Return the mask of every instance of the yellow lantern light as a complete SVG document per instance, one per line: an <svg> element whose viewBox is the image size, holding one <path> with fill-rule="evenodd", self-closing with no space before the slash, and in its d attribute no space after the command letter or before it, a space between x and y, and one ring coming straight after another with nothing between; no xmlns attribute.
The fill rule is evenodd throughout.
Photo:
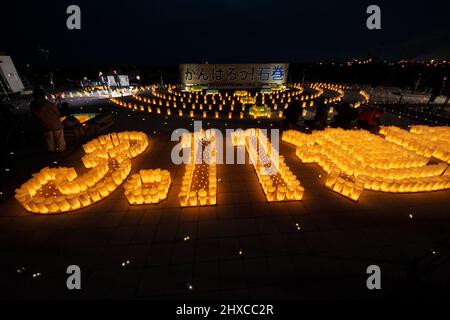
<svg viewBox="0 0 450 320"><path fill-rule="evenodd" d="M426 155L434 153L434 148L431 152L422 147L422 156L409 146L405 148L401 136L411 138L410 133L404 130L394 127L383 127L380 132L386 136L385 140L366 131L360 130L327 129L323 131L318 131L308 135L292 130L284 131L283 140L297 146L296 155L305 163L317 162L328 175L324 186L355 201L359 198L363 189L386 192L415 192L448 189L447 183L448 179L445 175L448 166L443 162L436 164L428 164L429 160Z"/></svg>
<svg viewBox="0 0 450 320"><path fill-rule="evenodd" d="M282 201L301 200L303 196L303 191L298 180L285 163L283 158L278 153L271 145L266 136L258 129L249 129L245 131L239 131L233 132L231 136L233 145L238 146L245 146L258 177L263 190L266 196L267 201Z"/></svg>
<svg viewBox="0 0 450 320"><path fill-rule="evenodd" d="M122 132L118 134L114 133L98 137L83 145L83 150L87 153L82 158L82 162L89 170L78 177L73 168L60 167L56 168L44 168L16 190L16 198L27 211L44 214L66 212L86 207L106 197L120 185L129 173L131 169L130 157L134 157L142 153L148 147L148 138L143 132Z"/></svg>
<svg viewBox="0 0 450 320"><path fill-rule="evenodd" d="M170 173L166 170L157 169L151 170L140 170L139 174L135 174L130 177L124 185L125 195L129 203L133 205L152 204L156 204L167 198L167 196L171 182Z"/></svg>
<svg viewBox="0 0 450 320"><path fill-rule="evenodd" d="M385 136L386 140L390 141L410 150L422 155L428 158L433 157L444 162L450 163L450 127L431 127L419 125L417 126L412 126L409 132L405 130L393 126L387 127L382 127L379 132Z"/></svg>
<svg viewBox="0 0 450 320"><path fill-rule="evenodd" d="M178 195L181 207L190 206L216 205L216 191L217 187L216 174L216 163L215 158L216 154L215 145L215 136L214 132L204 131L183 135L181 142L184 152L190 151L189 158L190 162L185 167L185 173L182 182L181 191ZM201 146L203 152L196 152L199 145Z"/></svg>

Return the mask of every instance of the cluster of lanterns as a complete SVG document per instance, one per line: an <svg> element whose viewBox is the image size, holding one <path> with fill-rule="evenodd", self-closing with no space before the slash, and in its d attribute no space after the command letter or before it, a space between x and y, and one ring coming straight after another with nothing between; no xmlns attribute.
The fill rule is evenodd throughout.
<svg viewBox="0 0 450 320"><path fill-rule="evenodd" d="M296 146L310 146L314 145L314 140L310 138L312 136L308 135L296 130L287 130L283 132L282 139L284 141L295 145Z"/></svg>
<svg viewBox="0 0 450 320"><path fill-rule="evenodd" d="M328 129L307 134L292 130L283 132L283 141L296 145L296 155L305 163L317 163L327 174L325 187L355 201L359 199L364 189L385 192L420 192L450 189L450 170L440 143L445 144L450 136L447 127L413 126L409 132L395 127L382 127L381 132L386 138L361 130ZM121 185L131 172L131 159L143 153L149 145L146 133L130 131L103 135L83 145L85 153L81 160L88 170L79 176L74 168L62 167L52 168L46 167L36 173L16 191L15 197L26 210L33 213L48 214L72 211L89 206L107 197ZM232 132L231 137L234 146L245 147L268 202L302 200L304 189L297 178L261 129L249 129ZM214 130L182 134L181 145L187 161L178 199L182 207L217 205L216 138ZM156 204L167 198L171 182L169 170L149 169L134 174L124 183L125 196L131 205ZM427 143L427 151L418 147ZM441 162L430 161L431 157L442 160Z"/></svg>
<svg viewBox="0 0 450 320"><path fill-rule="evenodd" d="M243 104L252 104L252 105L256 103L256 97L250 96L245 96L240 99L240 102Z"/></svg>
<svg viewBox="0 0 450 320"><path fill-rule="evenodd" d="M155 169L155 170L150 169L148 170L140 170L138 174L134 174L124 183L125 195L128 201L131 205L152 204L156 204L167 198L167 196L171 183L171 178L168 170Z"/></svg>
<svg viewBox="0 0 450 320"><path fill-rule="evenodd" d="M339 169L335 169L328 173L327 179L325 185L332 190L345 196L346 197L356 201L358 200L361 194L364 189L364 184L359 181L357 181L351 177L343 175Z"/></svg>
<svg viewBox="0 0 450 320"><path fill-rule="evenodd" d="M327 100L328 103L339 101L344 97L344 87L341 85L334 84L328 83L315 83L311 84L311 88L313 88L318 91L317 96L317 97L323 94L324 93L324 89L326 89L333 92L336 96Z"/></svg>
<svg viewBox="0 0 450 320"><path fill-rule="evenodd" d="M432 127L421 125L412 126L409 131L393 126L388 126L380 128L380 133L385 136L386 140L393 142L407 149L415 152L428 158L432 157L445 162L450 163L450 127Z"/></svg>
<svg viewBox="0 0 450 320"><path fill-rule="evenodd" d="M249 95L249 92L244 90L238 90L234 92L233 95L237 97L245 97Z"/></svg>
<svg viewBox="0 0 450 320"><path fill-rule="evenodd" d="M111 158L115 159L120 163L125 159L134 158L143 152L148 147L148 139L146 133L132 131L128 132L113 133L100 136L96 139L94 139L83 145L83 148L86 154L81 158L86 168L90 168L94 167L104 160Z"/></svg>
<svg viewBox="0 0 450 320"><path fill-rule="evenodd" d="M363 98L363 102L366 103L368 103L370 100L370 94L368 93L364 90L360 90L359 93Z"/></svg>
<svg viewBox="0 0 450 320"><path fill-rule="evenodd" d="M235 146L246 147L250 160L253 165L258 177L260 183L264 191L267 201L271 202L276 201L284 201L301 200L303 196L304 190L299 181L286 164L283 157L279 155L278 151L272 146L265 134L258 129L249 129L246 131L236 131L231 134L232 141Z"/></svg>
<svg viewBox="0 0 450 320"><path fill-rule="evenodd" d="M184 134L181 139L181 144L183 148L183 153L187 152L189 156L189 160L185 167L185 172L182 181L181 190L178 196L181 207L194 206L216 205L217 199L216 154L216 146L215 131L208 131L200 130L202 131L192 133Z"/></svg>
<svg viewBox="0 0 450 320"><path fill-rule="evenodd" d="M249 115L253 117L253 118L268 117L270 118L271 116L271 109L266 106L252 106L249 110ZM282 115L282 112L281 113Z"/></svg>
<svg viewBox="0 0 450 320"><path fill-rule="evenodd" d="M187 92L178 91L176 86L168 85L161 92L156 85L143 88L138 92L132 94L131 97L134 101L130 100L126 101L116 98L111 98L110 101L115 104L132 110L158 114L208 118L221 118L234 119L238 118L242 119L249 110L246 108L258 105L264 106L270 111L278 111L278 116L283 117L282 111L295 99L302 102L302 108L314 106L314 100L324 93L324 88L335 92L335 96L326 99L326 103L330 103L338 101L343 97L343 91L340 86L322 83L314 83L310 85L309 93L304 94L304 88L298 84L291 84L289 90L270 90L270 93L258 92L253 94L248 91L238 90L231 94L211 91ZM265 112L264 116L271 117L272 112ZM254 118L253 113L249 116Z"/></svg>
<svg viewBox="0 0 450 320"><path fill-rule="evenodd" d="M137 88L130 87L116 88L111 87L104 85L97 85L95 86L88 86L90 87L85 86L82 90L72 91L66 91L60 92L53 94L46 95L46 99L54 101L58 96L62 99L70 99L87 97L100 96L120 97L127 96L131 94L137 90Z"/></svg>
<svg viewBox="0 0 450 320"><path fill-rule="evenodd" d="M44 168L37 173L33 174L33 177L16 190L15 197L26 210L35 213L46 214L66 212L76 210L93 204L105 198L119 187L130 173L131 169L131 158L135 157L142 153L148 146L147 136L141 132L122 132L104 135L90 141L83 146L86 155L82 158L84 164L89 170L78 176L74 168L59 167L55 168Z"/></svg>
<svg viewBox="0 0 450 320"><path fill-rule="evenodd" d="M296 155L305 163L318 163L328 174L325 186L355 201L356 202L364 189L387 192L415 192L441 190L450 188L450 172L447 165L442 162L434 164L429 164L429 158L425 157L403 147L363 130L346 130L329 128L323 131L316 131L309 135L290 130L283 133L283 140L297 146Z"/></svg>
<svg viewBox="0 0 450 320"><path fill-rule="evenodd" d="M46 99L51 100L55 100L57 96L61 97L62 99L75 98L79 98L92 96L97 95L101 95L101 89L95 90L87 90L85 89L81 91L72 91L65 93L67 92L62 92L56 95L57 94L45 95Z"/></svg>
<svg viewBox="0 0 450 320"><path fill-rule="evenodd" d="M92 113L80 113L76 114L71 115L78 120L78 122L82 124L90 120L96 116L98 114ZM62 122L68 117L66 116L62 116L61 118L60 116L60 121Z"/></svg>

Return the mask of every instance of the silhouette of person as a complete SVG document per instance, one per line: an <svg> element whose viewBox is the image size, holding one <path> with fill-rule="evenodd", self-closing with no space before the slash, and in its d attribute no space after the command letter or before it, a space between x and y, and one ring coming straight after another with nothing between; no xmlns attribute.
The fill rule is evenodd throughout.
<svg viewBox="0 0 450 320"><path fill-rule="evenodd" d="M60 115L57 105L46 99L44 91L41 88L37 87L33 91L33 99L30 105L30 111L39 124L42 129L48 151L53 152L61 152L65 151L66 147L64 136L64 128L60 119Z"/></svg>

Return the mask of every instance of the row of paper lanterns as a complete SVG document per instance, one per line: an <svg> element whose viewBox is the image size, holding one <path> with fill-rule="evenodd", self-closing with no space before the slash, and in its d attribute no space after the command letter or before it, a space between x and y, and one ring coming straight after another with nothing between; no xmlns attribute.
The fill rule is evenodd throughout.
<svg viewBox="0 0 450 320"><path fill-rule="evenodd" d="M178 196L180 204L183 207L214 205L217 203L217 194L216 147L216 143L214 131L202 131L191 133L182 134L181 143L184 152L189 152L189 163L185 164L185 171L182 179L181 190Z"/></svg>
<svg viewBox="0 0 450 320"><path fill-rule="evenodd" d="M302 200L304 189L295 175L286 164L283 157L281 157L276 149L272 147L266 136L258 129L249 129L245 131L236 131L231 136L232 141L235 146L245 147L249 155L250 160L253 165L268 202L283 201Z"/></svg>

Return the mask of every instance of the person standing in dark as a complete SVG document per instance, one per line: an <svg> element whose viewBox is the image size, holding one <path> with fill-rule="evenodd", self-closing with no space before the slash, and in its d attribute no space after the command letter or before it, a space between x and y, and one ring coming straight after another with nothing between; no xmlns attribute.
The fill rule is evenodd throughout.
<svg viewBox="0 0 450 320"><path fill-rule="evenodd" d="M45 92L40 88L35 88L33 91L33 100L30 104L30 111L39 124L43 132L45 139L48 151L53 152L63 152L66 148L63 125L60 119L60 114L57 106L45 98Z"/></svg>
<svg viewBox="0 0 450 320"><path fill-rule="evenodd" d="M373 132L375 132L380 125L382 112L378 107L374 106L364 110L358 115L358 124L361 129L367 130Z"/></svg>
<svg viewBox="0 0 450 320"><path fill-rule="evenodd" d="M70 116L72 113L71 107L70 107L69 103L65 102L64 101L61 105L61 107L59 109L62 116Z"/></svg>
<svg viewBox="0 0 450 320"><path fill-rule="evenodd" d="M302 112L301 104L300 103L297 99L293 99L284 112L285 116L284 127L290 129L295 128L295 127Z"/></svg>
<svg viewBox="0 0 450 320"><path fill-rule="evenodd" d="M336 110L337 114L334 118L333 128L334 127L340 127L344 129L350 129L352 121L354 121L358 116L358 111L349 104L351 103L346 102L342 102L342 103L336 106Z"/></svg>
<svg viewBox="0 0 450 320"><path fill-rule="evenodd" d="M62 97L59 95L57 95L55 101L56 107L57 105L58 110L62 110L61 109L63 102Z"/></svg>
<svg viewBox="0 0 450 320"><path fill-rule="evenodd" d="M327 125L328 116L329 108L329 104L325 104L325 100L323 96L320 96L316 101L316 112L314 118L314 127L317 129L324 129Z"/></svg>

